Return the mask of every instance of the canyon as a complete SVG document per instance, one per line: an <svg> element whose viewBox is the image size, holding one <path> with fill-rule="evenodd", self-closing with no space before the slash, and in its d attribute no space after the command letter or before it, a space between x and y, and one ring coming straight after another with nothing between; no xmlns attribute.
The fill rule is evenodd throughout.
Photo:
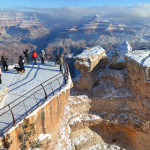
<svg viewBox="0 0 150 150"><path fill-rule="evenodd" d="M32 116L27 117L31 123L36 123L36 127L37 137L43 134L48 134L53 137L42 140L43 144L42 149L46 149L101 150L149 150L150 144L150 116L149 112L150 108L150 45L149 32L150 26L143 24L138 25L124 22L118 23L112 20L101 19L99 16L84 17L79 20L70 21L65 19L55 19L46 14L30 13L5 13L0 13L1 18L0 23L0 54L9 58L17 60L16 56L22 55L22 50L29 49L30 53L35 49L39 53L43 48L47 55L47 59L51 59L57 54L63 53L69 66L72 77L72 82L69 75L69 88L50 99L48 103ZM10 150L19 146L16 136L19 131L20 126L17 126L14 130L9 132L13 140Z"/></svg>
<svg viewBox="0 0 150 150"><path fill-rule="evenodd" d="M150 144L149 145L150 135L150 120L149 116L150 104L149 100L150 98L150 50L140 50L132 51L132 48L128 42L124 41L115 48L108 52L104 50L101 46L97 46L90 49L86 49L80 54L76 56L75 67L81 72L76 78L70 78L68 82L67 91L64 90L54 97L53 100L46 104L44 108L37 110L38 113L34 113L27 118L32 122L36 121L36 126L37 136L41 135L41 133L50 134L52 138L46 138L42 141L43 145L42 149L51 149L96 150L149 150ZM18 132L19 126L13 131L11 131L11 136L15 135ZM46 116L44 124L42 122L42 118ZM53 106L49 112L48 105ZM56 120L53 120L53 116L55 116ZM72 88L72 80L74 85ZM61 106L59 110L58 105ZM113 61L113 67L111 66ZM61 113L58 113L60 109Z"/></svg>
<svg viewBox="0 0 150 150"><path fill-rule="evenodd" d="M39 12L40 13L32 12L16 12L18 11L6 12L0 11L0 55L4 55L10 59L23 54L21 52L28 48L31 53L35 49L39 54L43 48L46 51L47 55L52 57L58 54L64 53L66 57L68 53L75 56L82 52L83 49L93 47L97 45L101 45L106 51L113 48L118 44L123 41L130 41L130 44L134 50L139 49L146 48L144 47L150 48L149 45L150 40L149 37L149 32L150 26L147 24L139 24L132 22L127 22L122 20L122 22L116 20L110 19L112 20L101 19L98 15L88 16L84 16L78 19L61 18L51 16L51 14Z"/></svg>

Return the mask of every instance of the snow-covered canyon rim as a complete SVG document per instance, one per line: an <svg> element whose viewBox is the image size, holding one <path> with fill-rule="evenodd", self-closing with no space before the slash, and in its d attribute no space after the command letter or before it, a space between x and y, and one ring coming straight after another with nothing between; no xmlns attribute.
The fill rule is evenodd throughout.
<svg viewBox="0 0 150 150"><path fill-rule="evenodd" d="M0 112L1 114L8 111L9 109L8 104L10 104L10 108L12 108L12 111L16 122L17 122L29 112L35 109L36 110L32 112L29 117L35 114L56 96L57 96L63 91L70 88L71 83L72 83L70 75L68 76L68 80L66 85L64 79L64 74L61 74L59 70L59 65L55 66L54 62L47 62L44 64L42 64L38 62L37 65L25 65L25 70L26 70L24 74L17 74L15 69L14 71L13 66L9 66L9 71L7 72L3 72L2 78L3 82L1 86L1 90L6 87L8 87L9 91L4 98L2 102L0 108L1 106ZM12 125L13 120L10 111L2 116L1 115L1 120L0 125L1 129L0 131L1 133L5 130ZM44 87L46 93L49 101L45 101L45 94L43 89L42 86ZM42 106L37 108L37 103ZM30 89L31 91L31 89L34 89L31 94ZM13 101L17 99L19 99L17 101L13 102ZM65 71L65 65L64 67L64 73ZM38 85L40 85L36 88L34 88ZM44 83L41 85L39 84ZM14 130L13 127L12 130ZM49 82L50 84L47 83ZM24 101L23 103L21 102Z"/></svg>

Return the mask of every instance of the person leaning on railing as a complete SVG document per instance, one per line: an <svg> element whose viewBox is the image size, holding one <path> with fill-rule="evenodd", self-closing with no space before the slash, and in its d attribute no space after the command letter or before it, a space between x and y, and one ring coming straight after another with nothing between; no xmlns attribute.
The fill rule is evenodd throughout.
<svg viewBox="0 0 150 150"><path fill-rule="evenodd" d="M59 59L60 69L60 71L63 75L63 66L64 62L63 58L63 54L62 53Z"/></svg>

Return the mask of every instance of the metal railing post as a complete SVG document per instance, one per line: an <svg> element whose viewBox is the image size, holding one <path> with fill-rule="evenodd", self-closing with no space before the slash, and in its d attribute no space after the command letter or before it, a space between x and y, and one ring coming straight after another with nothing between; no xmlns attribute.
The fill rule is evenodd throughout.
<svg viewBox="0 0 150 150"><path fill-rule="evenodd" d="M53 89L51 83L49 84L52 90L54 96L54 94L55 94Z"/></svg>
<svg viewBox="0 0 150 150"><path fill-rule="evenodd" d="M13 125L15 125L15 118L13 113L11 109L9 103L8 105L9 109L11 112L13 120Z"/></svg>
<svg viewBox="0 0 150 150"><path fill-rule="evenodd" d="M43 85L41 84L40 84L42 87L44 91L45 95L45 99L47 99L47 94Z"/></svg>

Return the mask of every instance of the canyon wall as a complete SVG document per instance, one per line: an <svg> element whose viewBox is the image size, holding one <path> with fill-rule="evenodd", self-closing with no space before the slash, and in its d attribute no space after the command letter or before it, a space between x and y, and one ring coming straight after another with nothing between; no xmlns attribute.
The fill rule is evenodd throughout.
<svg viewBox="0 0 150 150"><path fill-rule="evenodd" d="M87 96L90 102L88 104L90 105L87 110L85 115L82 111L86 106L81 105L78 107L83 109L79 112L78 118L73 119L70 124L73 131L73 139L76 149L105 149L110 150L114 149L121 150L119 149L136 150L149 150L150 128L150 112L149 114L150 106L150 100L149 102L150 94L150 58L150 54L148 50L144 50L130 51L123 53L119 53L120 49L114 59L118 61L113 61L113 57L107 56L110 63L108 67L100 68L95 72L97 72L95 78L97 79L95 83L90 88L90 90L84 90L80 88L76 88L75 97L78 98L79 96L76 96L80 93L80 97L82 94ZM95 114L95 118L99 118L99 121L95 120L91 117L84 117L87 116L91 116ZM110 67L111 62L115 62L114 68ZM82 68L80 68L81 76L85 73ZM130 48L126 50L131 50L130 46L127 44L124 45ZM85 84L90 82L84 78ZM83 97L81 102L87 103ZM75 125L72 125L73 120L75 120ZM87 123L87 120L94 124ZM120 69L123 61L124 65ZM113 56L116 52L112 51ZM92 71L88 71L89 75L94 69ZM81 87L84 84L80 84Z"/></svg>
<svg viewBox="0 0 150 150"><path fill-rule="evenodd" d="M150 98L150 51L138 50L139 51L135 51L131 54L128 54L125 56L127 64L128 74L129 80L129 84L133 90L134 90L136 94L138 94L141 98L148 99Z"/></svg>

